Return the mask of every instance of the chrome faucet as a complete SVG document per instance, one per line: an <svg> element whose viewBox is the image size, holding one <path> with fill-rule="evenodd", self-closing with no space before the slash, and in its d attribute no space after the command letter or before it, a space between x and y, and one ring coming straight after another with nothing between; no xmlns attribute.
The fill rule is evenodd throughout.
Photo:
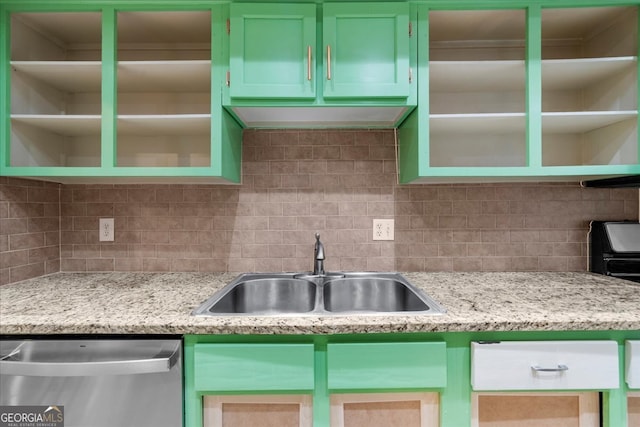
<svg viewBox="0 0 640 427"><path fill-rule="evenodd" d="M320 234L316 232L315 236L316 240L314 248L314 264L313 275L325 275L324 264L325 255L324 251L324 247L320 240Z"/></svg>

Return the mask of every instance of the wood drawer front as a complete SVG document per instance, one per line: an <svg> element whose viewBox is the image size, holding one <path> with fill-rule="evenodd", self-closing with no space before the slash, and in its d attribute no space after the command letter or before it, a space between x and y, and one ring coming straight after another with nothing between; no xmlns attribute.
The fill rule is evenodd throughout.
<svg viewBox="0 0 640 427"><path fill-rule="evenodd" d="M471 349L471 382L474 390L566 390L589 389L611 389L619 387L618 344L614 341L531 341L529 342L508 342L486 343L473 342Z"/></svg>
<svg viewBox="0 0 640 427"><path fill-rule="evenodd" d="M328 386L330 390L380 390L437 388L445 387L447 382L446 367L446 342L404 342L402 343L369 343L329 344L327 349L328 371Z"/></svg>
<svg viewBox="0 0 640 427"><path fill-rule="evenodd" d="M196 344L194 351L195 388L199 391L217 392L274 391L312 391L314 387L314 349L312 344Z"/></svg>
<svg viewBox="0 0 640 427"><path fill-rule="evenodd" d="M626 341L626 381L629 387L633 389L640 389L640 341Z"/></svg>

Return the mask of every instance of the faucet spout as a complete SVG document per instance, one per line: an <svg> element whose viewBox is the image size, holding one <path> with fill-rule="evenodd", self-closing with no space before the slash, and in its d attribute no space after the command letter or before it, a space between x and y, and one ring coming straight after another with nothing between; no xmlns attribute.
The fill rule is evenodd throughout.
<svg viewBox="0 0 640 427"><path fill-rule="evenodd" d="M314 248L314 264L313 275L325 275L324 266L324 262L325 256L324 247L320 239L320 234L316 232L315 236L316 240Z"/></svg>

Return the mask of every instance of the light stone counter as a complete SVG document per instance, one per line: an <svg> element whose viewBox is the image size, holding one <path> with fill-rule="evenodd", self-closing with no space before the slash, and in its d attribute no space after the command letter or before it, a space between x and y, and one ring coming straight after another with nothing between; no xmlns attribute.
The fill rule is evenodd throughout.
<svg viewBox="0 0 640 427"><path fill-rule="evenodd" d="M60 273L0 287L0 334L322 334L412 332L576 330L640 330L640 284L587 273L402 273L406 278L441 304L448 312L442 315L281 316L273 317L192 317L191 311L237 275L228 273Z"/></svg>

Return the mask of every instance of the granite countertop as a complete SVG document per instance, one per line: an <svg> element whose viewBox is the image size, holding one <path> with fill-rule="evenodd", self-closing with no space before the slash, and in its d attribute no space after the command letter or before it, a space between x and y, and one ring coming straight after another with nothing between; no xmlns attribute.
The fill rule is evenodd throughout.
<svg viewBox="0 0 640 427"><path fill-rule="evenodd" d="M299 334L483 331L592 330L640 330L640 284L589 273L402 273L409 281L426 292L448 311L443 315L424 315L298 316L294 315L255 317L230 316L216 317L193 317L191 311L237 275L226 273L59 273L0 287L0 334Z"/></svg>

